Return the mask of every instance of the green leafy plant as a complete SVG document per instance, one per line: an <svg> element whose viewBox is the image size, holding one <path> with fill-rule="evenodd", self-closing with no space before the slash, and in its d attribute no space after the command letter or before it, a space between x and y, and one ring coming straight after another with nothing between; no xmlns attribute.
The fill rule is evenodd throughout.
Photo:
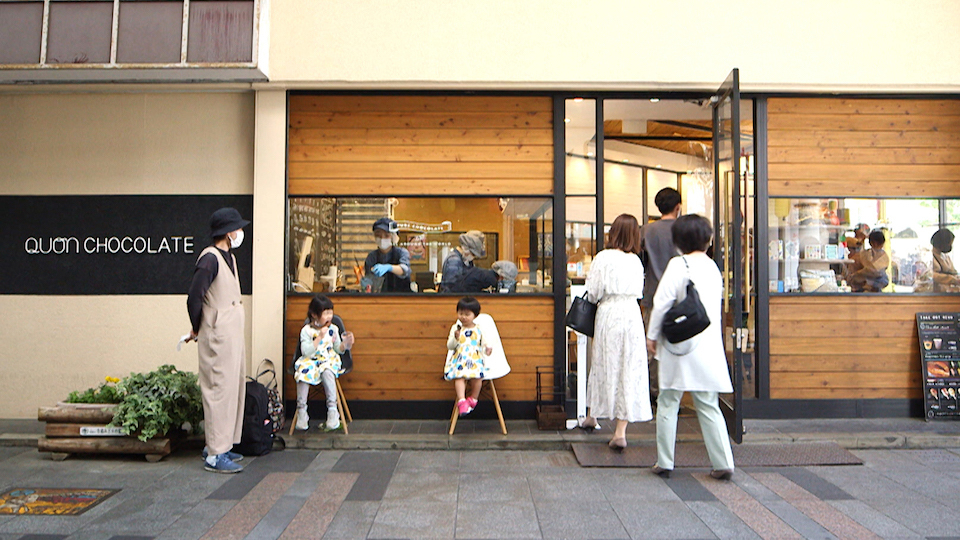
<svg viewBox="0 0 960 540"><path fill-rule="evenodd" d="M95 403L116 404L122 401L123 395L114 384L121 381L119 379L107 376L102 384L96 388L90 388L84 391L74 391L69 394L66 402L71 403Z"/></svg>
<svg viewBox="0 0 960 540"><path fill-rule="evenodd" d="M171 430L180 428L187 424L193 429L198 429L203 418L202 399L196 373L179 371L173 365L164 365L149 373L133 373L117 384L117 390L123 395L110 426L121 427L126 435L135 433L141 441L167 433Z"/></svg>

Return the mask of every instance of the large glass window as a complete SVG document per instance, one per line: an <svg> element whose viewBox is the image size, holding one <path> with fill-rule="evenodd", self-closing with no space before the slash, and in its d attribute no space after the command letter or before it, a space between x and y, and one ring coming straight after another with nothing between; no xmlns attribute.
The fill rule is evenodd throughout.
<svg viewBox="0 0 960 540"><path fill-rule="evenodd" d="M857 199L847 198L825 199L771 198L769 202L769 244L767 249L769 265L769 289L771 293L876 292L895 293L934 292L934 280L932 238L944 222L938 199Z"/></svg>
<svg viewBox="0 0 960 540"><path fill-rule="evenodd" d="M289 201L288 291L292 292L435 293L543 293L552 291L552 261L554 246L552 230L553 203L547 198L410 197L396 198L348 198L292 197ZM453 269L460 273L454 280Z"/></svg>

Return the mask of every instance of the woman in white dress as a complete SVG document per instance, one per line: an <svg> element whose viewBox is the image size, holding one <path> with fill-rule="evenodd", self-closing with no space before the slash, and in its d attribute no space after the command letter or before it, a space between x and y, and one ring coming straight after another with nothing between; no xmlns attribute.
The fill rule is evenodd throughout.
<svg viewBox="0 0 960 540"><path fill-rule="evenodd" d="M615 433L608 446L621 453L626 446L626 427L629 422L650 421L652 417L648 386L647 357L644 339L644 328L638 302L643 290L644 271L638 255L640 244L639 224L634 216L624 213L614 220L607 238L607 247L594 258L585 284L590 302L598 302L592 351L592 360L588 378L587 401L593 418L608 418L616 420Z"/></svg>
<svg viewBox="0 0 960 540"><path fill-rule="evenodd" d="M713 468L711 477L727 480L733 475L734 464L725 422L719 407L719 393L733 392L723 344L721 311L723 290L722 277L716 264L705 252L713 237L713 228L705 217L693 214L679 217L672 227L673 242L683 255L670 260L664 272L655 295L647 335L647 350L659 359L659 391L657 411L657 436L658 458L652 472L667 478L674 467L677 416L683 392L689 392L693 399L707 451ZM664 314L679 299L685 298L688 279L693 282L710 321L710 326L694 338L675 344L668 343L661 335Z"/></svg>

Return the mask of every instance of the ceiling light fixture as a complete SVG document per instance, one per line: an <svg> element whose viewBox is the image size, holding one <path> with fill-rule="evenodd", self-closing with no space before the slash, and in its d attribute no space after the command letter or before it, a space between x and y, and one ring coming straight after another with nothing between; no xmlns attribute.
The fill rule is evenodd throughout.
<svg viewBox="0 0 960 540"><path fill-rule="evenodd" d="M577 98L573 98L573 100L575 103L579 103L583 101L583 98L579 97L575 97Z"/></svg>
<svg viewBox="0 0 960 540"><path fill-rule="evenodd" d="M652 103L657 103L661 100L658 98L651 98L650 101Z"/></svg>
<svg viewBox="0 0 960 540"><path fill-rule="evenodd" d="M565 123L569 123L570 122L570 118L565 118L564 121Z"/></svg>

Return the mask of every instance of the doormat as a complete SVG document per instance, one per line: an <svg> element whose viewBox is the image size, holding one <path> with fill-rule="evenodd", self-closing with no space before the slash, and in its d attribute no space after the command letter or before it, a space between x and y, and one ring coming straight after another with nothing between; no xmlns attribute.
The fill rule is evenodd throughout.
<svg viewBox="0 0 960 540"><path fill-rule="evenodd" d="M861 460L835 442L813 442L809 443L763 444L734 445L732 449L736 467L759 467L837 465L863 465ZM657 450L655 445L629 446L621 453L616 453L604 443L574 443L572 447L578 461L582 467L651 467L656 463ZM675 455L675 467L710 468L711 464L706 452L705 446L701 443L677 443Z"/></svg>
<svg viewBox="0 0 960 540"><path fill-rule="evenodd" d="M14 488L0 494L0 514L37 515L66 515L73 516L81 514L105 500L121 490L116 489L59 488Z"/></svg>

